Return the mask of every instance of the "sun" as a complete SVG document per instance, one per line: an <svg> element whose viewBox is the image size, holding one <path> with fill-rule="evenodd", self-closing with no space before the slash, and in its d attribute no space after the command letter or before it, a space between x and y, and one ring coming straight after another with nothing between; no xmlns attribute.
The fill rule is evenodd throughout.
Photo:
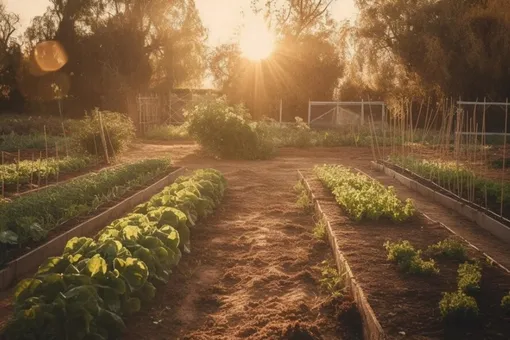
<svg viewBox="0 0 510 340"><path fill-rule="evenodd" d="M244 57L256 61L265 59L269 57L273 51L274 47L275 39L274 35L270 32L262 18L254 17L245 25L239 37L239 43L241 51Z"/></svg>

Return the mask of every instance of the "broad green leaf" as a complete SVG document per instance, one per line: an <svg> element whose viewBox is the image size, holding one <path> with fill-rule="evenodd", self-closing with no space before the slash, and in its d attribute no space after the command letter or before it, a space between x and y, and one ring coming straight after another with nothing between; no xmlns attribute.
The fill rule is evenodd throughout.
<svg viewBox="0 0 510 340"><path fill-rule="evenodd" d="M68 241L64 249L63 255L71 255L80 254L84 255L94 250L97 246L94 240L90 238L84 237L75 237Z"/></svg>
<svg viewBox="0 0 510 340"><path fill-rule="evenodd" d="M134 241L138 240L138 239L140 235L140 228L136 226L130 225L128 226L126 226L122 231L122 236L124 240L134 240Z"/></svg>
<svg viewBox="0 0 510 340"><path fill-rule="evenodd" d="M69 259L68 258L58 257L51 257L41 264L37 272L37 275L40 275L50 273L62 273L66 270L70 263Z"/></svg>
<svg viewBox="0 0 510 340"><path fill-rule="evenodd" d="M141 306L141 302L140 299L136 298L133 297L126 300L123 305L123 311L125 315L131 315L139 311L140 311Z"/></svg>
<svg viewBox="0 0 510 340"><path fill-rule="evenodd" d="M16 301L16 303L18 303L32 296L36 290L42 283L42 281L38 279L24 279L18 283L15 289L14 297Z"/></svg>
<svg viewBox="0 0 510 340"><path fill-rule="evenodd" d="M92 277L93 277L99 274L105 274L107 270L107 265L105 260L98 254L90 259L87 263L86 269L88 274Z"/></svg>
<svg viewBox="0 0 510 340"><path fill-rule="evenodd" d="M0 243L7 244L17 244L18 242L18 235L14 232L9 230L5 230L0 232Z"/></svg>
<svg viewBox="0 0 510 340"><path fill-rule="evenodd" d="M133 258L128 258L124 260L117 258L114 262L114 268L118 270L121 277L125 280L132 290L138 289L144 285L147 280L148 276L148 270L147 265L143 262L137 259Z"/></svg>

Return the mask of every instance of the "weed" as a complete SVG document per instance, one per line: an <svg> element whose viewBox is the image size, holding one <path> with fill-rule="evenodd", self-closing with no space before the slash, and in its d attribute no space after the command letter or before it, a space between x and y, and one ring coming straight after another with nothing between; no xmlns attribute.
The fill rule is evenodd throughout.
<svg viewBox="0 0 510 340"><path fill-rule="evenodd" d="M306 213L311 213L313 210L313 205L309 197L306 192L307 191L302 191L300 195L299 193L298 199L296 203L298 206L299 207L303 209Z"/></svg>
<svg viewBox="0 0 510 340"><path fill-rule="evenodd" d="M345 290L345 286L344 281L345 273L339 273L337 269L327 261L323 261L320 268L321 272L321 278L319 282L322 289L329 294L334 298L342 297Z"/></svg>
<svg viewBox="0 0 510 340"><path fill-rule="evenodd" d="M324 220L320 219L315 225L313 230L313 234L316 239L322 240L326 240L326 222L325 224Z"/></svg>

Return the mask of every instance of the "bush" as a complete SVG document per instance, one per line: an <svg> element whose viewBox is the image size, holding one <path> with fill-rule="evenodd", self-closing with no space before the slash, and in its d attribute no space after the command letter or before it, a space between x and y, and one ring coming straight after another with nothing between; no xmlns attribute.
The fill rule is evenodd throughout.
<svg viewBox="0 0 510 340"><path fill-rule="evenodd" d="M162 140L166 141L181 140L191 139L188 132L188 123L184 123L184 124L176 126L172 125L166 125L155 127L149 130L144 137L150 140Z"/></svg>
<svg viewBox="0 0 510 340"><path fill-rule="evenodd" d="M413 274L436 274L440 271L435 266L434 260L425 261L421 257L421 252L413 247L409 241L405 241L393 243L387 242L384 245L388 253L388 260L391 261L396 262L401 270Z"/></svg>
<svg viewBox="0 0 510 340"><path fill-rule="evenodd" d="M108 111L102 111L101 113L107 147L108 155L112 156L121 152L126 148L135 136L135 128L133 123L129 118L122 114ZM88 153L94 155L99 155L104 156L104 149L101 138L100 119L99 111L95 110L91 115L87 115L84 119L73 123L71 129L72 138L79 148Z"/></svg>
<svg viewBox="0 0 510 340"><path fill-rule="evenodd" d="M443 297L439 304L440 310L442 316L444 320L459 321L468 321L474 319L478 316L479 310L475 299L467 295L461 291L457 291L452 293L443 293Z"/></svg>
<svg viewBox="0 0 510 340"><path fill-rule="evenodd" d="M58 136L63 135L62 121L60 117L52 116L39 116L17 115L2 115L0 118L0 135L9 134L13 133L19 135L26 135L43 134L46 127L46 134L49 135ZM70 120L63 120L65 127L69 124Z"/></svg>
<svg viewBox="0 0 510 340"><path fill-rule="evenodd" d="M47 143L48 149L54 149L56 144L58 144L59 149L62 150L65 143L64 138L59 136L55 136L47 135L45 138L45 135L40 133L27 135L19 135L12 132L10 134L0 135L0 151L12 152L16 152L19 150L34 149L41 150L45 150Z"/></svg>
<svg viewBox="0 0 510 340"><path fill-rule="evenodd" d="M268 158L273 152L273 146L262 131L256 128L256 124L250 124L248 112L241 104L233 107L229 106L224 99L217 99L215 100L205 100L197 103L191 111L189 117L189 132L198 142L204 149L221 158L240 159L261 159Z"/></svg>
<svg viewBox="0 0 510 340"><path fill-rule="evenodd" d="M458 273L458 286L459 290L467 294L472 295L480 290L480 281L482 276L481 272L481 268L479 264L475 263L476 264L464 263L459 266Z"/></svg>

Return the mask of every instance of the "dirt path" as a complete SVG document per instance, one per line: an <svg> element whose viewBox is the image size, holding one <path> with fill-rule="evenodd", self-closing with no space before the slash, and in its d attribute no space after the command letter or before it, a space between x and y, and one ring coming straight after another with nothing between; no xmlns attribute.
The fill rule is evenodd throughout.
<svg viewBox="0 0 510 340"><path fill-rule="evenodd" d="M317 339L350 339L349 330L336 320L327 294L320 291L320 266L322 261L332 258L327 243L314 239L312 234L313 218L303 213L295 204L296 196L292 189L297 177L288 165L265 161L264 171L241 162L216 164L215 168L224 172L228 180L229 188L223 204L217 213L193 233L191 255L184 258L172 280L167 286L161 288L157 303L150 309L130 321L127 339Z"/></svg>

